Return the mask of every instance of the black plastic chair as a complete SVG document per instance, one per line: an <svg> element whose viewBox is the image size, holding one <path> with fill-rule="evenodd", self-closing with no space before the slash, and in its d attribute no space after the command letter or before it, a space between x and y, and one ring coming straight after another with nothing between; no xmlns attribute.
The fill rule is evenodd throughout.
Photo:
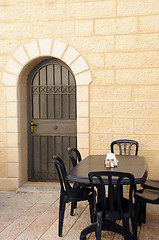
<svg viewBox="0 0 159 240"><path fill-rule="evenodd" d="M146 210L145 212L146 208L145 207L147 203L152 204L159 204L159 190L155 189L156 190L152 189L148 189L146 188L142 190L137 190L139 191L135 192L135 200L137 208L138 216L138 225L141 226L142 226L142 223L146 223Z"/></svg>
<svg viewBox="0 0 159 240"><path fill-rule="evenodd" d="M90 172L89 175L90 184L93 192L94 205L94 209L95 215L97 219L97 222L92 224L86 228L82 231L80 236L80 240L86 240L86 235L94 231L95 231L97 240L101 240L101 231L106 230L116 232L124 236L125 240L137 239L137 222L136 215L135 206L133 202L134 186L134 177L132 174L119 172L109 172L106 171L102 172ZM120 185L124 183L125 179L128 179L129 185L129 195L128 199L122 196L121 189L122 189ZM131 219L133 233L130 232L129 225L129 219ZM117 220L122 220L122 226L116 223ZM108 184L108 188L106 188L104 182L107 178ZM114 184L115 186L116 191L114 191ZM96 185L98 190L96 191Z"/></svg>
<svg viewBox="0 0 159 240"><path fill-rule="evenodd" d="M159 181L157 180L148 179L142 186L143 188L143 190L139 190L138 193L139 193L143 192L144 188L147 193L147 190L146 189L159 191ZM140 225L141 227L142 223L146 223L146 201L143 201L142 204L142 206L140 206L139 213L139 221L138 225ZM141 211L142 209L142 213Z"/></svg>
<svg viewBox="0 0 159 240"><path fill-rule="evenodd" d="M134 140L124 139L119 139L121 140L117 140L112 142L110 148L111 146L111 152L114 153L115 151L115 149L114 148L116 144L119 148L119 154L122 155L136 155L137 157L138 152L139 144L138 142ZM132 152L132 147L135 146L135 154L131 154Z"/></svg>
<svg viewBox="0 0 159 240"><path fill-rule="evenodd" d="M67 150L68 153L72 163L73 167L74 167L82 160L81 155L77 148L73 147L68 147ZM84 187L89 186L83 183L74 183L73 188ZM77 208L77 202L72 202L71 204L72 210L73 212L73 209Z"/></svg>
<svg viewBox="0 0 159 240"><path fill-rule="evenodd" d="M159 190L159 180L147 179L149 180L145 180L147 181L145 182L143 188L144 186L144 190L145 188L148 189Z"/></svg>
<svg viewBox="0 0 159 240"><path fill-rule="evenodd" d="M82 160L81 155L77 148L73 147L68 147L67 150L73 166L74 167Z"/></svg>
<svg viewBox="0 0 159 240"><path fill-rule="evenodd" d="M61 188L60 197L59 216L59 225L58 236L61 237L62 237L62 233L64 216L66 203L73 202L83 201L88 200L89 202L90 210L91 222L95 221L94 220L93 205L93 195L91 189L87 188L72 188L68 180L66 179L67 175L66 169L64 163L60 157L54 156L53 155L53 160L59 177ZM72 210L72 204L71 207L71 215L73 215L73 213L74 207Z"/></svg>

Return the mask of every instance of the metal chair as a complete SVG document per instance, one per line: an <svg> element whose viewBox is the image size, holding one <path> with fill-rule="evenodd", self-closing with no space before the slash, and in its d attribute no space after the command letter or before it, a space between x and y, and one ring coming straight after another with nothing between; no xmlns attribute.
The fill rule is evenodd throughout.
<svg viewBox="0 0 159 240"><path fill-rule="evenodd" d="M93 192L93 197L94 209L95 215L97 219L97 222L92 224L86 228L82 231L80 236L80 240L86 240L86 235L94 231L95 231L97 240L101 240L101 231L106 230L116 232L124 236L125 240L137 239L137 222L136 215L135 206L133 202L134 186L134 177L132 174L119 172L109 172L106 171L102 172L90 172L89 175L90 184ZM123 184L125 179L129 179L129 197L127 198L121 195L121 184ZM133 233L130 232L129 225L129 219L131 219ZM106 190L104 182L106 179L108 182L108 190ZM122 220L122 226L116 223L117 220ZM114 193L114 184L116 186L116 190Z"/></svg>
<svg viewBox="0 0 159 240"><path fill-rule="evenodd" d="M114 150L114 145L117 145L119 148L119 154L122 155L132 155L131 153L132 149L132 146L136 145L135 146L135 154L133 154L137 156L138 152L139 144L138 142L134 140L124 139L119 139L121 140L116 140L112 142L110 146L111 148L111 152L114 153L115 149Z"/></svg>
<svg viewBox="0 0 159 240"><path fill-rule="evenodd" d="M62 233L64 216L66 203L72 202L76 202L88 200L90 208L91 223L92 222L94 221L93 205L92 198L93 200L93 195L91 189L87 188L72 188L70 184L66 177L67 177L67 174L66 169L64 163L60 157L54 156L53 157L53 161L57 170L57 171L59 178L61 187L60 196L59 216L59 225L58 236L61 237L62 237ZM71 204L71 215L73 215L73 211L72 206Z"/></svg>

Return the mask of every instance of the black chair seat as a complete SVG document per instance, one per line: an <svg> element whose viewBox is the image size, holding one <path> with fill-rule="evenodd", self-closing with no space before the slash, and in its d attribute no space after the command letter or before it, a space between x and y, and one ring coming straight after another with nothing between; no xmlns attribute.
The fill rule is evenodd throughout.
<svg viewBox="0 0 159 240"><path fill-rule="evenodd" d="M146 180L146 182L144 184L144 188L149 189L159 190L159 180L155 180L150 179Z"/></svg>
<svg viewBox="0 0 159 240"><path fill-rule="evenodd" d="M159 204L159 190L147 189L143 189L145 190L140 190L135 193L135 196L137 199L146 203L155 204Z"/></svg>
<svg viewBox="0 0 159 240"><path fill-rule="evenodd" d="M77 201L78 198L78 202L81 198L81 202L83 200L88 200L88 196L92 194L92 190L89 188L73 188L71 189L70 190L70 194L69 196L71 197L69 197L71 201Z"/></svg>

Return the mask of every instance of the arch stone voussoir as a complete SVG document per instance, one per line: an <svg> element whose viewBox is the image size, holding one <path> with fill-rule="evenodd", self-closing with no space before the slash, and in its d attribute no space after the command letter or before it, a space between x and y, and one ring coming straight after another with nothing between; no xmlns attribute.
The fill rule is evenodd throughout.
<svg viewBox="0 0 159 240"><path fill-rule="evenodd" d="M18 74L20 73L22 69L22 65L16 61L12 58L8 61L8 62L6 66L5 71L9 72L16 75L20 75Z"/></svg>
<svg viewBox="0 0 159 240"><path fill-rule="evenodd" d="M39 41L38 39L40 50L41 56L46 55L51 55L52 45L52 41L54 40L50 39L40 39Z"/></svg>
<svg viewBox="0 0 159 240"><path fill-rule="evenodd" d="M80 74L75 75L76 79L77 86L78 85L89 85L92 81L92 77L91 72L92 71L88 70L87 71L79 73Z"/></svg>
<svg viewBox="0 0 159 240"><path fill-rule="evenodd" d="M26 49L27 53L31 60L32 59L40 56L40 53L38 45L38 41L37 40L33 40L35 41L32 41L24 45L25 49Z"/></svg>
<svg viewBox="0 0 159 240"><path fill-rule="evenodd" d="M67 48L67 44L63 42L56 40L54 40L53 45L51 56L61 59L62 55L63 55L66 48Z"/></svg>
<svg viewBox="0 0 159 240"><path fill-rule="evenodd" d="M74 49L74 48L69 45L64 53L63 58L62 56L62 60L68 64L69 66L79 55L80 57L80 53Z"/></svg>
<svg viewBox="0 0 159 240"><path fill-rule="evenodd" d="M82 56L78 56L80 57L78 58L71 64L70 63L70 68L71 68L75 75L79 73L89 69L89 67L87 63L83 57Z"/></svg>
<svg viewBox="0 0 159 240"><path fill-rule="evenodd" d="M25 65L28 61L29 63L29 58L25 51L23 47L20 47L12 56L19 62L23 65Z"/></svg>

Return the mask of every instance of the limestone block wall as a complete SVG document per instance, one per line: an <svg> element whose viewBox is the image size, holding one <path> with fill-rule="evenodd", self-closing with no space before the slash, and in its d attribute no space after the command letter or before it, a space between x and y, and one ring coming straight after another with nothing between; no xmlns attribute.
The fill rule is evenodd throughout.
<svg viewBox="0 0 159 240"><path fill-rule="evenodd" d="M21 183L21 167L22 161L20 152L21 146L18 138L20 131L18 120L18 100L17 95L20 76L28 63L31 69L31 62L37 58L54 56L53 53L68 64L72 69L78 82L77 92L78 96L78 145L82 152L83 157L89 154L105 154L110 151L110 141L121 138L129 138L137 140L140 144L139 154L145 156L148 162L150 177L158 178L159 166L159 53L159 0L153 0L39 0L0 0L0 189L16 189ZM53 44L60 42L60 46Z"/></svg>

